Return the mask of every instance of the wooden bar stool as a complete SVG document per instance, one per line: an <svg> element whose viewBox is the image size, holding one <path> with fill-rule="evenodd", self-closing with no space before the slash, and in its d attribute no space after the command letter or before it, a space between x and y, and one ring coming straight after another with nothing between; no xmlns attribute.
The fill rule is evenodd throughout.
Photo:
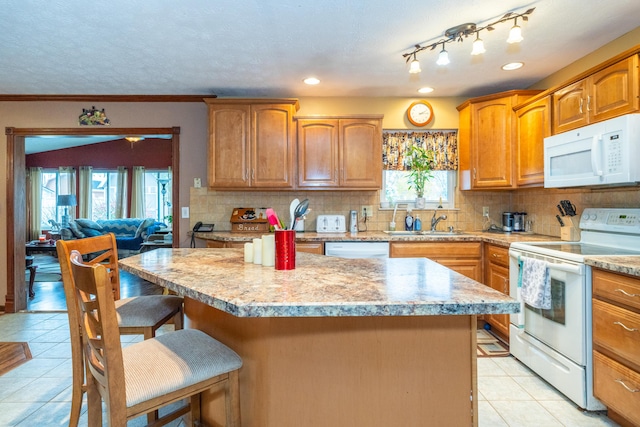
<svg viewBox="0 0 640 427"><path fill-rule="evenodd" d="M84 264L80 253L74 251L70 256L74 281L74 289L81 319L83 341L88 368L87 377L88 422L89 426L102 425L102 400L105 404L109 426L125 426L127 421L172 403L185 399L189 402L154 422L154 426L164 425L189 412L188 426L199 425L200 409L200 393L223 386L225 394L226 427L240 426L240 412L238 370L242 365L242 360L234 351L199 330L191 329L171 332L122 348L120 338L116 310L108 274L104 265L96 264L91 266Z"/></svg>
<svg viewBox="0 0 640 427"><path fill-rule="evenodd" d="M109 234L69 241L59 240L56 245L67 303L67 309L71 331L72 369L72 401L69 427L76 427L79 421L83 396L86 389L85 376L86 378L81 332L80 317L75 296L73 278L71 272L70 253L75 250L84 256L91 257L90 264L102 264L107 268L111 292L115 301L115 307L120 334L142 334L145 340L154 337L157 329L172 319L176 329L183 329L183 298L173 295L156 295L138 296L124 299L120 299L120 279L118 263L118 256L115 235ZM156 415L152 414L148 417L151 422Z"/></svg>

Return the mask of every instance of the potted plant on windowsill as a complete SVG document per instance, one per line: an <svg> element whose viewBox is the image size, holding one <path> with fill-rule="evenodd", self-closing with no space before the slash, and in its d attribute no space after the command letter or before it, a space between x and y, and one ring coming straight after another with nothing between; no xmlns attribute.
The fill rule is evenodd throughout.
<svg viewBox="0 0 640 427"><path fill-rule="evenodd" d="M433 152L425 150L424 148L417 146L412 146L408 154L409 154L410 177L409 188L416 191L416 208L425 208L425 201L424 194L425 184L431 179L432 175Z"/></svg>

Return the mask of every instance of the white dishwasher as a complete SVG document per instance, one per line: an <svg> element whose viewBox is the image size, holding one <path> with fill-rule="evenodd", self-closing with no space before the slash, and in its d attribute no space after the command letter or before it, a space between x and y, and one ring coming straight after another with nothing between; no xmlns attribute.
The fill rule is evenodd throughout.
<svg viewBox="0 0 640 427"><path fill-rule="evenodd" d="M342 258L389 258L389 242L352 242L325 242L325 255Z"/></svg>

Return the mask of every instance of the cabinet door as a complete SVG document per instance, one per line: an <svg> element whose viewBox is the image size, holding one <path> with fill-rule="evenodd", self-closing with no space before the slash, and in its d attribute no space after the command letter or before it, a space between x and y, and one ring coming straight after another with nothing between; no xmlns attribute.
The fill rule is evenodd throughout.
<svg viewBox="0 0 640 427"><path fill-rule="evenodd" d="M487 262L487 268L485 284L490 287L506 295L509 294L509 269L498 264ZM492 314L488 315L485 315L485 319L492 327L496 331L505 338L509 336L509 323L510 319L508 314Z"/></svg>
<svg viewBox="0 0 640 427"><path fill-rule="evenodd" d="M511 187L513 182L512 177L512 106L511 97L505 97L477 103L471 105L471 140L473 184L474 188L488 188Z"/></svg>
<svg viewBox="0 0 640 427"><path fill-rule="evenodd" d="M551 111L549 97L545 97L531 104L516 111L516 184L519 186L529 186L542 185L544 181L544 138L551 135Z"/></svg>
<svg viewBox="0 0 640 427"><path fill-rule="evenodd" d="M337 119L316 120L310 119L302 119L297 121L298 137L298 187L320 187L327 188L339 186L338 137L339 124Z"/></svg>
<svg viewBox="0 0 640 427"><path fill-rule="evenodd" d="M589 113L591 123L638 111L639 107L639 92L638 54L610 66L592 75L589 79L589 95L587 101L587 109Z"/></svg>
<svg viewBox="0 0 640 427"><path fill-rule="evenodd" d="M295 133L293 121L293 106L285 104L257 104L251 106L252 121L251 144L251 181L253 187L262 188L293 188L293 176L294 142Z"/></svg>
<svg viewBox="0 0 640 427"><path fill-rule="evenodd" d="M587 108L585 102L587 91L587 84L586 80L582 80L559 90L553 93L553 134L557 134L589 124L588 123Z"/></svg>
<svg viewBox="0 0 640 427"><path fill-rule="evenodd" d="M482 265L480 260L469 259L465 260L455 259L435 259L435 261L449 268L454 271L474 280L478 281L482 281Z"/></svg>
<svg viewBox="0 0 640 427"><path fill-rule="evenodd" d="M214 188L238 188L250 186L249 159L250 127L250 105L224 105L209 105L209 153L208 176L208 186Z"/></svg>
<svg viewBox="0 0 640 427"><path fill-rule="evenodd" d="M380 120L360 119L340 119L339 130L340 146L339 151L340 165L341 187L354 188L381 189L382 176L382 133Z"/></svg>

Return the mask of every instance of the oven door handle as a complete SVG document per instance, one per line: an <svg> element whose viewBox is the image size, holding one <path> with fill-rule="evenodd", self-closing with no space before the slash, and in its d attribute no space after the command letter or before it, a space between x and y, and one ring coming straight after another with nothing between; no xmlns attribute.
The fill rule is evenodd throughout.
<svg viewBox="0 0 640 427"><path fill-rule="evenodd" d="M548 263L549 271L560 271L573 274L582 274L584 271L584 264L562 263L561 264L555 263ZM522 254L523 253L510 248L509 255L517 260L520 259L526 258L526 256Z"/></svg>

